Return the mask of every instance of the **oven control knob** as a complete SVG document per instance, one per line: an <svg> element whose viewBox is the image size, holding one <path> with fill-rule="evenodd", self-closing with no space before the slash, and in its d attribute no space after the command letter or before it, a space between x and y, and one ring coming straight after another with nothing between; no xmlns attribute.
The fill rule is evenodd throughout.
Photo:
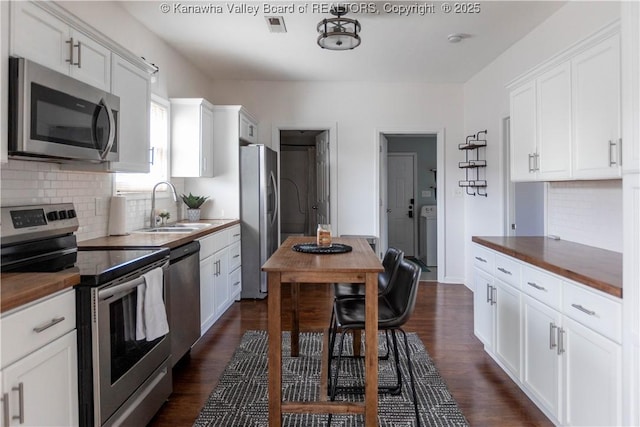
<svg viewBox="0 0 640 427"><path fill-rule="evenodd" d="M58 212L59 218L62 220L67 219L67 211L63 210L62 210Z"/></svg>
<svg viewBox="0 0 640 427"><path fill-rule="evenodd" d="M51 211L47 213L47 219L50 221L55 221L59 219L57 211Z"/></svg>
<svg viewBox="0 0 640 427"><path fill-rule="evenodd" d="M76 217L76 213L75 210L71 209L69 210L67 210L67 217L71 219L71 218L75 218Z"/></svg>

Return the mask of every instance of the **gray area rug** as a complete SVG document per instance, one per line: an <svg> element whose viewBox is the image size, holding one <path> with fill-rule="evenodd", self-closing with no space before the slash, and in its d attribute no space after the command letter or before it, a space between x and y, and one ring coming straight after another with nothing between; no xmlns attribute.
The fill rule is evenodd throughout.
<svg viewBox="0 0 640 427"><path fill-rule="evenodd" d="M267 331L247 331L235 353L220 378L218 386L214 389L193 426L238 427L268 427L267 374ZM468 422L462 414L421 341L414 332L408 334L414 371L422 426L467 426ZM290 332L283 332L283 399L292 401L317 400L322 357L322 333L300 333L300 358L290 358ZM397 396L379 394L379 426L390 427L407 427L416 425L403 342L399 339L400 357L404 381L401 394ZM327 426L327 415L284 414L283 427L314 427ZM343 362L339 384L362 384L363 359L342 359L348 362ZM379 383L395 384L395 368L392 356L389 361L379 360ZM363 415L334 415L330 426L338 427L355 427L364 425ZM336 400L363 401L362 395L339 395ZM383 333L379 338L381 355L387 351ZM345 349L352 348L349 334L345 339Z"/></svg>

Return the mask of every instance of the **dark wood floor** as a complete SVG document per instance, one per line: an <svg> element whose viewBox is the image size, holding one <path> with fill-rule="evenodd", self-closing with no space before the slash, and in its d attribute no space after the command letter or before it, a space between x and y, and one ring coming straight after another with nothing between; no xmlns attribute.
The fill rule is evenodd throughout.
<svg viewBox="0 0 640 427"><path fill-rule="evenodd" d="M482 346L473 334L473 294L463 285L447 285L424 281L420 286L415 312L404 330L418 333L462 411L472 426L552 426L549 421L483 350ZM174 391L170 399L151 422L149 426L162 427L191 426L219 378L245 331L253 329L267 329L267 301L244 300L233 305L225 314L192 348L190 356L185 357L174 369ZM328 322L331 297L329 286L311 285L301 290L301 330L322 330ZM283 313L285 317L283 325L288 324L287 313ZM289 305L286 299L283 303L283 310Z"/></svg>

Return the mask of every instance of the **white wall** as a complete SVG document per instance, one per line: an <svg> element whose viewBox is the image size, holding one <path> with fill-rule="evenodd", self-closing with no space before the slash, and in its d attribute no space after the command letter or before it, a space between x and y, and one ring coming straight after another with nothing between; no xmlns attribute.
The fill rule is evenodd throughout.
<svg viewBox="0 0 640 427"><path fill-rule="evenodd" d="M503 157L502 134L502 118L509 116L509 100L506 84L518 76L593 33L607 24L620 17L620 4L616 2L570 2L506 51L464 85L464 98L465 134L471 134L488 128L487 166L488 198L465 196L465 258L469 259L470 244L472 235L504 235L504 205L503 188L505 179L504 170L507 159ZM466 273L468 287L471 282L472 264L468 263Z"/></svg>
<svg viewBox="0 0 640 427"><path fill-rule="evenodd" d="M79 241L107 235L109 197L114 194L113 174L78 172L60 170L59 164L10 160L2 166L1 174L2 192L0 202L2 206L67 202L73 202L78 212L80 226L77 235ZM116 2L83 2L62 2L59 4L96 29L138 55L143 56L160 67L159 80L152 85L152 91L163 97L209 96L211 81L183 56L150 32L134 19ZM127 211L134 213L128 220L128 230L144 227L150 212L150 194L130 198ZM177 209L172 199L165 198L159 201L158 207L170 210L173 219L177 217ZM4 26L0 29L2 40L8 39L8 28ZM176 179L175 183L180 191L183 187L183 179Z"/></svg>
<svg viewBox="0 0 640 427"><path fill-rule="evenodd" d="M338 203L337 234L378 235L377 211L378 207L378 131L405 130L445 130L446 146L445 158L447 163L446 174L437 178L450 183L452 189L457 186L457 163L461 158L456 146L462 139L463 96L461 85L400 84L396 83L351 83L240 81L215 81L212 87L212 101L216 104L243 104L259 121L259 138L261 143L272 146L272 129L278 126L300 125L300 129L317 123L337 123L337 197ZM438 195L446 198L447 222L445 280L462 282L464 273L464 259L458 255L463 252L463 199L450 192Z"/></svg>

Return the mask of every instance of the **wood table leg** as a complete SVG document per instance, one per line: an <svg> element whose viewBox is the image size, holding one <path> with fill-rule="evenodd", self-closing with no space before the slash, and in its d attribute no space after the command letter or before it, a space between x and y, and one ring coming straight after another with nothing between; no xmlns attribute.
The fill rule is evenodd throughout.
<svg viewBox="0 0 640 427"><path fill-rule="evenodd" d="M269 427L280 427L282 422L282 340L281 315L281 290L280 273L274 272L268 273L268 287L269 291L268 302L268 376L269 380L268 389L269 417Z"/></svg>
<svg viewBox="0 0 640 427"><path fill-rule="evenodd" d="M352 329L353 343L353 355L356 356L362 356L361 347L362 331L358 329L354 329L353 331Z"/></svg>
<svg viewBox="0 0 640 427"><path fill-rule="evenodd" d="M377 273L366 273L365 296L366 300L365 309L365 427L373 427L377 426L378 407L378 320L378 304Z"/></svg>
<svg viewBox="0 0 640 427"><path fill-rule="evenodd" d="M292 318L291 333L290 337L291 343L291 357L299 357L299 324L300 316L299 307L300 283L291 283Z"/></svg>

